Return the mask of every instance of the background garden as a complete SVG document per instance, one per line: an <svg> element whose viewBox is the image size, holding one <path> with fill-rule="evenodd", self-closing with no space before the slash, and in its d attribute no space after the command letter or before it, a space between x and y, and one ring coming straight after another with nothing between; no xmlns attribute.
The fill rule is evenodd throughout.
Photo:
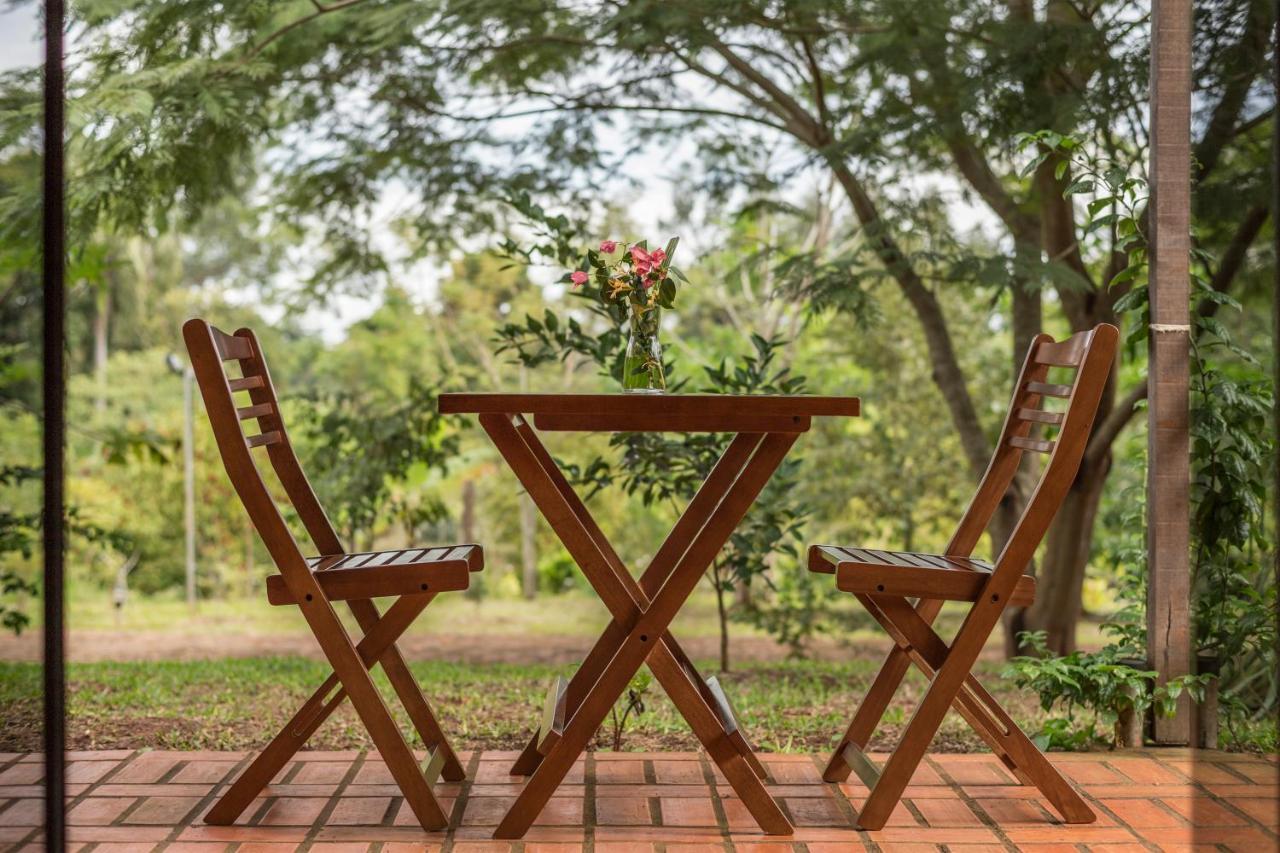
<svg viewBox="0 0 1280 853"><path fill-rule="evenodd" d="M249 4L87 0L75 6L69 66L70 366L70 737L76 746L256 746L324 672L295 611L267 607L261 584L272 569L225 477L201 412L196 408L197 606L184 600L182 320L201 314L227 330L248 324L262 337L304 465L350 546L364 548L453 540L483 542L488 564L474 589L433 606L405 644L447 727L469 744L513 746L526 737L545 679L581 657L606 615L474 423L435 414L441 390L613 390L624 340L615 314L560 281L584 250L602 239L680 239L678 263L689 278L663 328L669 380L683 389L861 395L862 419L814 423L674 628L697 657L723 670L748 731L766 749L818 749L830 745L887 647L882 636L803 561L805 543L824 541L921 550L942 549L987 459L1028 340L1114 321L1128 337L1077 480L1037 560L1038 604L1014 615L979 667L1045 744L1078 749L1109 742L1118 709L1163 698L1128 660L1144 658L1146 3L1042 2L566 3L358 0ZM1274 748L1277 693L1270 506L1273 255L1269 160L1275 97L1267 76L1273 3L1226 0L1197 11L1194 143L1193 563L1198 647L1220 659L1224 743L1239 748ZM39 405L39 69L17 67L0 78L0 613L11 632L0 644L0 750L33 750L39 741L38 610ZM644 564L724 438L552 437L628 564ZM639 679L598 741L605 748L694 744L658 689ZM1010 493L983 547L997 550L1026 498L1033 469ZM355 716L338 714L316 745L361 743ZM945 726L939 748L978 746L960 721ZM891 737L922 685L915 681L880 733Z"/></svg>

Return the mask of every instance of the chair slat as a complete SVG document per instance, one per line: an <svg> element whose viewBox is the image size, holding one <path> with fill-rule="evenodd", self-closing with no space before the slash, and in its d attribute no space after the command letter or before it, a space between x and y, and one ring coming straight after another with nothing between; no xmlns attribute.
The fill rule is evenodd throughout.
<svg viewBox="0 0 1280 853"><path fill-rule="evenodd" d="M816 545L810 548L809 555L809 570L816 573L833 574L839 562L848 557L841 549L832 546Z"/></svg>
<svg viewBox="0 0 1280 853"><path fill-rule="evenodd" d="M258 435L246 437L246 442L251 448L276 444L280 442L281 438L280 432L276 431L270 431Z"/></svg>
<svg viewBox="0 0 1280 853"><path fill-rule="evenodd" d="M237 408L237 414L240 420L245 420L262 417L271 414L274 409L270 403L263 403L245 407Z"/></svg>
<svg viewBox="0 0 1280 853"><path fill-rule="evenodd" d="M387 564L400 553L396 551L386 551L374 555L374 557L362 565L367 568Z"/></svg>
<svg viewBox="0 0 1280 853"><path fill-rule="evenodd" d="M360 568L379 555L376 553L360 553L352 556L347 562L343 564L342 568L347 569Z"/></svg>
<svg viewBox="0 0 1280 853"><path fill-rule="evenodd" d="M393 565L397 565L416 562L421 555L426 553L426 549L407 549L398 553L398 555L388 564Z"/></svg>
<svg viewBox="0 0 1280 853"><path fill-rule="evenodd" d="M1026 391L1030 393L1042 396L1049 396L1061 398L1070 398L1072 394L1072 386L1068 385L1039 382L1034 381L1026 383Z"/></svg>
<svg viewBox="0 0 1280 853"><path fill-rule="evenodd" d="M909 561L912 565L927 568L934 567L921 555L910 552L896 552L901 558Z"/></svg>
<svg viewBox="0 0 1280 853"><path fill-rule="evenodd" d="M1056 425L1060 425L1063 421L1064 417L1063 413L1046 411L1038 409L1024 407L1017 410L1016 417L1021 420Z"/></svg>
<svg viewBox="0 0 1280 853"><path fill-rule="evenodd" d="M232 379L227 380L232 392L236 392L263 388L265 384L262 376L258 375Z"/></svg>
<svg viewBox="0 0 1280 853"><path fill-rule="evenodd" d="M989 572L960 564L949 570L915 567L872 565L847 565L837 569L837 587L842 591L873 596L884 595L958 601L976 601L983 591L991 576ZM1035 590L1035 579L1025 575L1019 578L1011 594L1009 605L1024 606L1034 602Z"/></svg>
<svg viewBox="0 0 1280 853"><path fill-rule="evenodd" d="M1048 453L1052 452L1054 445L1054 441L1043 440L1020 436L1014 436L1009 438L1008 445L1026 450L1044 453Z"/></svg>
<svg viewBox="0 0 1280 853"><path fill-rule="evenodd" d="M876 561L882 564L886 565L908 567L913 567L915 564L894 553L877 550L869 550L868 552L876 557Z"/></svg>
<svg viewBox="0 0 1280 853"><path fill-rule="evenodd" d="M216 328L210 328L218 354L222 361L241 360L252 358L252 346L246 338L227 334Z"/></svg>
<svg viewBox="0 0 1280 853"><path fill-rule="evenodd" d="M314 576L324 596L332 601L349 600L362 600L384 597L463 590L469 586L470 574L465 566L428 566L411 564L406 566L344 567L315 572ZM282 575L268 576L266 585L269 603L273 605L288 605L296 602Z"/></svg>
<svg viewBox="0 0 1280 853"><path fill-rule="evenodd" d="M459 560L465 561L471 571L479 571L483 566L483 554L475 545L462 545L454 548L447 553L444 559L448 561Z"/></svg>
<svg viewBox="0 0 1280 853"><path fill-rule="evenodd" d="M967 572L977 572L990 573L991 566L980 561L968 558L952 557L945 558L952 568Z"/></svg>
<svg viewBox="0 0 1280 853"><path fill-rule="evenodd" d="M438 561L443 558L446 553L450 550L446 548L433 548L424 553L419 559L420 562L431 562Z"/></svg>
<svg viewBox="0 0 1280 853"><path fill-rule="evenodd" d="M1088 339L1088 335L1080 334L1059 342L1042 342L1037 346L1033 359L1035 363L1043 365L1067 367L1078 367L1083 357Z"/></svg>

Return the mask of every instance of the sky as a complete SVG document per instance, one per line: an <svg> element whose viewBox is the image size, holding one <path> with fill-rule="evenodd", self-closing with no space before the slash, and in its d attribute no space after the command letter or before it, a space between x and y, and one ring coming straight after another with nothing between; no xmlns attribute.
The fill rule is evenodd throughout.
<svg viewBox="0 0 1280 853"><path fill-rule="evenodd" d="M6 70L13 67L34 65L42 61L42 45L40 25L36 12L38 7L33 3L28 3L13 9L6 4L0 6L0 70Z"/></svg>

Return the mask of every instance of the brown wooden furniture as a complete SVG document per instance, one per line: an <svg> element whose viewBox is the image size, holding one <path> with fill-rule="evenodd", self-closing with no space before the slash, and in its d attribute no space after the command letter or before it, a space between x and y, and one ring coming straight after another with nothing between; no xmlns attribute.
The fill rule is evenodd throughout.
<svg viewBox="0 0 1280 853"><path fill-rule="evenodd" d="M417 820L427 829L443 829L449 820L430 788L438 777L460 782L465 775L430 706L394 643L439 592L466 589L470 573L483 567L483 551L474 545L353 554L345 551L293 453L264 357L254 334L246 328L229 335L196 318L183 325L184 338L226 471L280 573L267 580L268 599L273 605L297 604L334 671L204 817L211 825L232 823L348 695ZM278 480L321 556L306 558L276 505L254 458L252 448L263 448ZM430 754L421 769L369 674L373 666L380 663ZM346 632L333 606L333 601L347 601L364 635L357 642ZM399 596L383 614L370 599ZM256 420L260 432L246 437L242 425ZM230 376L223 367L226 362L238 362L240 376ZM248 394L243 404L236 404L237 393Z"/></svg>
<svg viewBox="0 0 1280 853"><path fill-rule="evenodd" d="M702 678L667 627L797 438L816 416L857 416L860 404L856 398L684 395L443 394L439 400L442 413L478 413L481 424L612 615L612 620L572 679L551 684L542 724L514 765L512 774L531 776L494 834L500 838L519 838L527 831L641 665L646 663L752 815L768 834L791 834L791 824L761 783L766 774L717 683ZM537 436L534 427L546 431L693 431L737 433L638 581L634 579Z"/></svg>
<svg viewBox="0 0 1280 853"><path fill-rule="evenodd" d="M882 829L947 712L953 705L1022 783L1035 785L1070 824L1094 822L1096 815L969 671L1007 605L1029 605L1035 594L1035 580L1023 574L1075 477L1113 360L1118 336L1117 328L1104 324L1058 343L1045 334L1036 337L1025 360L995 453L975 495L943 555L819 545L810 548L810 570L835 574L838 588L855 595L896 643L823 773L828 782L842 782L854 771L872 791L858 817L859 828ZM972 558L972 552L1028 451L1047 454L1036 489L995 565ZM910 664L914 664L932 681L896 749L880 770L862 752ZM930 626L946 600L974 603L949 647ZM1054 367L1075 370L1070 384L1047 381ZM1065 411L1051 411L1043 405L1051 397L1065 400ZM1057 427L1056 437L1032 437L1033 428Z"/></svg>

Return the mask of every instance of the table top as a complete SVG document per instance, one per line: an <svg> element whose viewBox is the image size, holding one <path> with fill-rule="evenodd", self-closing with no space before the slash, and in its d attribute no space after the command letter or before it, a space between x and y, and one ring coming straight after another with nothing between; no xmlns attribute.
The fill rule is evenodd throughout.
<svg viewBox="0 0 1280 853"><path fill-rule="evenodd" d="M444 414L598 415L610 416L695 415L708 418L753 416L758 417L803 418L823 416L854 417L860 415L860 398L847 396L679 394L612 393L606 394L517 393L488 392L442 393L439 397L439 411Z"/></svg>

